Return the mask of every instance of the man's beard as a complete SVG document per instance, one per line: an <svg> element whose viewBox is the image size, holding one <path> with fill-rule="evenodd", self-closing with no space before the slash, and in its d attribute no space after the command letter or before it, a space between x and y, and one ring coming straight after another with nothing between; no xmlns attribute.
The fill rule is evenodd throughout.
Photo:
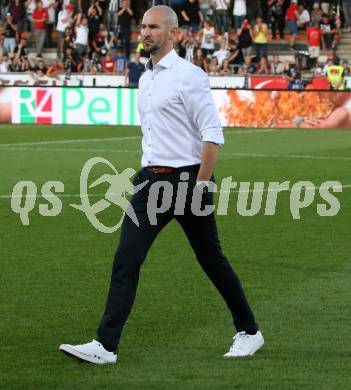
<svg viewBox="0 0 351 390"><path fill-rule="evenodd" d="M159 51L159 46L158 46L155 44L153 45L148 48L146 48L144 47L145 52L148 54L154 54L158 49Z"/></svg>

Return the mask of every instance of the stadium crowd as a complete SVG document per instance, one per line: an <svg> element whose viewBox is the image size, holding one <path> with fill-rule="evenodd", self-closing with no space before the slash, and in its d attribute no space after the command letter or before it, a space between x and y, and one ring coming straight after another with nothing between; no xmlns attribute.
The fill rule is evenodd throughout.
<svg viewBox="0 0 351 390"><path fill-rule="evenodd" d="M199 66L210 75L241 75L262 74L286 75L295 87L299 89L302 68L310 68L316 73L326 73L329 65L335 65L335 51L343 33L351 31L351 0L300 1L294 0L177 0L152 2L143 0L2 0L0 8L0 73L13 72L30 72L40 77L45 74L54 77L60 74L83 73L97 74L102 73L126 75L131 85L136 84L143 70L146 56L138 32L143 12L154 3L171 5L179 17L180 27L175 48L181 56ZM280 60L277 52L270 52L269 43L279 38L280 43L290 50L295 60ZM57 57L50 63L42 55L45 48L56 49ZM297 39L303 37L309 49L303 56L297 48ZM321 49L325 51L330 60L325 65L318 63ZM31 42L35 45L36 59L30 59L28 46ZM344 76L350 73L349 64L345 61L340 65Z"/></svg>

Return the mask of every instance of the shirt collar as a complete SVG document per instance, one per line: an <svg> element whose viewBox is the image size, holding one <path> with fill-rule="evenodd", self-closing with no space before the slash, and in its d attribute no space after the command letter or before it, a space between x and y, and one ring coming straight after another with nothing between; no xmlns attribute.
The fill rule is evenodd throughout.
<svg viewBox="0 0 351 390"><path fill-rule="evenodd" d="M171 67L178 57L178 56L174 49L173 49L163 57L156 65L158 68L158 66L169 69ZM153 68L153 66L151 58L146 62L145 66L147 70L152 70Z"/></svg>

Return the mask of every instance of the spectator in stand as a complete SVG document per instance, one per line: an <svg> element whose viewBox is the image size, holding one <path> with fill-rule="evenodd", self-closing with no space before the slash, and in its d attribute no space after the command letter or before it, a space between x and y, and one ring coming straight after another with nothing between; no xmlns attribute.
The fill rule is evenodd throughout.
<svg viewBox="0 0 351 390"><path fill-rule="evenodd" d="M298 23L298 28L305 31L310 22L310 15L308 11L304 6L302 3L300 6L299 4L299 15L297 23Z"/></svg>
<svg viewBox="0 0 351 390"><path fill-rule="evenodd" d="M268 27L266 23L264 23L261 17L257 17L256 19L256 23L253 27L253 40L255 49L256 57L256 61L260 60L262 56L267 56L268 31Z"/></svg>
<svg viewBox="0 0 351 390"><path fill-rule="evenodd" d="M213 54L215 47L216 32L214 27L213 26L211 21L207 20L204 23L204 28L200 30L198 35L201 41L201 46L200 44L201 49L203 52L204 57L206 57Z"/></svg>
<svg viewBox="0 0 351 390"><path fill-rule="evenodd" d="M315 2L313 5L313 9L311 12L311 21L312 25L315 25L317 23L321 23L322 19L323 12L322 11L318 2Z"/></svg>
<svg viewBox="0 0 351 390"><path fill-rule="evenodd" d="M208 75L211 76L217 76L219 75L220 67L218 63L217 57L213 56L212 55L210 62L208 66Z"/></svg>
<svg viewBox="0 0 351 390"><path fill-rule="evenodd" d="M17 27L13 21L12 15L8 12L6 19L5 25L3 29L0 32L0 34L4 34L4 36L3 49L6 54L10 54L12 55L16 46L17 42L16 37L17 31Z"/></svg>
<svg viewBox="0 0 351 390"><path fill-rule="evenodd" d="M102 71L105 73L112 74L116 74L117 72L116 63L112 56L111 52L108 52L105 58L103 59L102 64Z"/></svg>
<svg viewBox="0 0 351 390"><path fill-rule="evenodd" d="M100 28L100 24L102 23L102 10L100 6L98 1L94 1L89 8L88 13L88 17L89 39L89 44L91 45L95 37L99 32Z"/></svg>
<svg viewBox="0 0 351 390"><path fill-rule="evenodd" d="M36 7L36 0L29 0L25 2L26 16L26 18L28 22L28 26L30 34L33 34L34 28L32 17L32 15Z"/></svg>
<svg viewBox="0 0 351 390"><path fill-rule="evenodd" d="M225 59L223 62L222 66L219 73L221 77L222 76L231 76L233 73L232 68L230 67L228 59Z"/></svg>
<svg viewBox="0 0 351 390"><path fill-rule="evenodd" d="M289 81L289 85L288 88L291 89L300 89L296 87L300 86L300 82L295 80L300 80L301 78L300 68L299 64L296 60L293 62L288 61L290 60L286 60L284 64L284 73L287 77Z"/></svg>
<svg viewBox="0 0 351 390"><path fill-rule="evenodd" d="M325 76L327 73L327 69L328 71L329 66L333 66L334 64L334 58L329 56L327 59L327 61L324 66L322 72Z"/></svg>
<svg viewBox="0 0 351 390"><path fill-rule="evenodd" d="M306 35L310 57L313 61L314 65L318 62L318 60L320 53L320 47L322 39L322 32L320 28L318 23L315 23L312 27L308 27L306 33Z"/></svg>
<svg viewBox="0 0 351 390"><path fill-rule="evenodd" d="M322 0L321 2L321 6L322 12L329 15L331 8L331 2L332 4L333 0L324 0L324 1Z"/></svg>
<svg viewBox="0 0 351 390"><path fill-rule="evenodd" d="M244 62L244 58L242 50L239 45L237 39L235 39L235 35L231 33L229 41L229 48L228 46L229 52L228 61L230 66L234 68L238 68Z"/></svg>
<svg viewBox="0 0 351 390"><path fill-rule="evenodd" d="M177 15L180 27L181 25L182 27L183 23L181 12L183 9L185 0L169 0L170 7L174 10Z"/></svg>
<svg viewBox="0 0 351 390"><path fill-rule="evenodd" d="M225 59L227 59L229 56L229 51L226 47L226 41L222 39L220 45L220 49L214 52L213 54L217 59L219 67L222 67L222 65Z"/></svg>
<svg viewBox="0 0 351 390"><path fill-rule="evenodd" d="M228 31L228 14L229 0L214 0L215 12L217 28L220 33L221 34Z"/></svg>
<svg viewBox="0 0 351 390"><path fill-rule="evenodd" d="M32 72L34 68L34 65L31 60L27 57L23 57L21 64L21 67L20 72Z"/></svg>
<svg viewBox="0 0 351 390"><path fill-rule="evenodd" d="M200 11L199 4L199 0L185 0L181 14L183 18L184 22L183 24L191 29L191 31L195 33L198 32L200 26L204 21L202 13Z"/></svg>
<svg viewBox="0 0 351 390"><path fill-rule="evenodd" d="M56 28L57 34L57 53L58 57L61 57L62 51L62 47L64 34L67 27L71 27L73 22L73 7L70 3L67 6L58 13L57 20L57 24Z"/></svg>
<svg viewBox="0 0 351 390"><path fill-rule="evenodd" d="M88 54L84 56L82 62L82 73L86 74L90 73L90 67L91 61Z"/></svg>
<svg viewBox="0 0 351 390"><path fill-rule="evenodd" d="M351 32L351 0L342 0L342 6L344 17L344 26L345 32Z"/></svg>
<svg viewBox="0 0 351 390"><path fill-rule="evenodd" d="M100 55L96 52L92 52L92 55L90 63L90 73L94 74L98 74L102 72L102 64Z"/></svg>
<svg viewBox="0 0 351 390"><path fill-rule="evenodd" d="M144 72L145 70L145 66L140 61L140 54L135 52L134 57L134 61L129 62L126 69L125 78L125 82L126 86L130 87L134 87L137 88L138 86L139 80L141 76Z"/></svg>
<svg viewBox="0 0 351 390"><path fill-rule="evenodd" d="M5 54L1 56L0 57L0 74L3 73L7 73L8 71L9 61L8 56L9 55Z"/></svg>
<svg viewBox="0 0 351 390"><path fill-rule="evenodd" d="M33 70L33 72L37 74L37 76L42 77L46 75L47 71L47 69L43 60L41 58L37 63Z"/></svg>
<svg viewBox="0 0 351 390"><path fill-rule="evenodd" d="M108 4L110 0L97 0L99 3L99 5L102 11L102 15L104 15L105 16L107 12L108 6ZM83 0L79 0L81 1Z"/></svg>
<svg viewBox="0 0 351 390"><path fill-rule="evenodd" d="M259 63L257 64L256 69L256 74L266 75L271 73L271 70L270 65L268 62L267 56L262 56Z"/></svg>
<svg viewBox="0 0 351 390"><path fill-rule="evenodd" d="M9 8L10 0L2 0L0 3L0 9L1 17L1 21L5 21L6 20L6 16L9 11Z"/></svg>
<svg viewBox="0 0 351 390"><path fill-rule="evenodd" d="M142 17L148 8L152 6L152 1L146 0L131 0L131 8L133 12L133 17L135 21L135 25L138 26L140 25L140 20L141 22ZM155 5L159 4L163 4L163 0L155 0Z"/></svg>
<svg viewBox="0 0 351 390"><path fill-rule="evenodd" d="M144 47L143 43L141 39L141 35L139 34L137 38L137 45L135 51L139 53L140 53L141 60L144 64L146 62L150 55L149 52L148 54L144 48Z"/></svg>
<svg viewBox="0 0 351 390"><path fill-rule="evenodd" d="M97 0L64 0L64 5L70 4L74 6L74 14L78 13L82 13L84 15L88 15L88 13L90 6Z"/></svg>
<svg viewBox="0 0 351 390"><path fill-rule="evenodd" d="M298 9L297 0L292 0L291 4L287 10L286 13L286 20L288 25L289 39L289 46L291 50L295 50L295 46L296 36L298 32L298 27L297 22L299 15Z"/></svg>
<svg viewBox="0 0 351 390"><path fill-rule="evenodd" d="M194 38L190 30L188 29L183 30L185 31L184 36L180 44L183 49L184 47L184 57L187 61L192 62L193 62L196 48L196 43Z"/></svg>
<svg viewBox="0 0 351 390"><path fill-rule="evenodd" d="M207 63L206 58L205 58L201 49L202 48L197 48L195 51L194 57L193 60L193 64L199 67L206 72L207 72Z"/></svg>
<svg viewBox="0 0 351 390"><path fill-rule="evenodd" d="M4 51L3 44L4 38L2 34L0 34L0 57L2 57L4 53L5 49Z"/></svg>
<svg viewBox="0 0 351 390"><path fill-rule="evenodd" d="M185 28L186 29L179 29L176 37L175 44L176 51L178 51L178 55L182 58L185 58L186 52L186 47L185 49L186 43L192 36L192 35L189 29Z"/></svg>
<svg viewBox="0 0 351 390"><path fill-rule="evenodd" d="M16 0L10 5L9 10L10 14L12 15L13 21L17 28L17 38L20 39L20 35L24 30L24 24L26 12L25 8L24 3L19 0Z"/></svg>
<svg viewBox="0 0 351 390"><path fill-rule="evenodd" d="M59 79L59 76L65 72L64 65L63 63L60 63L58 59L53 59L51 64L46 73L47 76L52 78Z"/></svg>
<svg viewBox="0 0 351 390"><path fill-rule="evenodd" d="M105 27L105 26L101 25L99 33L96 35L92 43L92 44L94 51L96 51L100 53L100 55L105 56L108 52L108 51L114 47L115 43L115 38L113 32L109 33Z"/></svg>
<svg viewBox="0 0 351 390"><path fill-rule="evenodd" d="M77 58L74 54L73 50L71 47L67 47L65 52L64 55L63 61L65 73L65 79L70 79L71 74L77 72L77 67L79 62Z"/></svg>
<svg viewBox="0 0 351 390"><path fill-rule="evenodd" d="M69 47L73 49L74 47L74 38L73 31L71 27L66 27L63 38L62 44L62 48L61 53L62 51L63 55L66 53L66 49Z"/></svg>
<svg viewBox="0 0 351 390"><path fill-rule="evenodd" d="M322 18L322 22L320 24L320 28L322 32L322 46L323 50L335 50L336 46L336 31L337 33L336 27L334 22L330 20L330 18L327 14L323 14Z"/></svg>
<svg viewBox="0 0 351 390"><path fill-rule="evenodd" d="M246 0L234 0L233 9L233 20L232 25L234 29L235 30L236 30L241 27L244 21L247 17L247 11Z"/></svg>
<svg viewBox="0 0 351 390"><path fill-rule="evenodd" d="M118 24L120 29L119 32L119 37L118 37L121 41L122 46L128 58L130 54L131 40L131 36L132 32L131 27L133 12L129 5L129 0L122 0L121 6L118 9Z"/></svg>
<svg viewBox="0 0 351 390"><path fill-rule="evenodd" d="M43 4L43 8L47 10L48 14L48 18L46 22L46 29L47 31L46 35L47 43L47 47L53 47L53 43L52 34L54 30L56 13L56 10L58 3L56 0L42 0Z"/></svg>
<svg viewBox="0 0 351 390"><path fill-rule="evenodd" d="M70 4L66 5L61 11L59 11L57 19L57 25L56 29L57 33L57 53L58 57L61 57L62 51L62 47L65 29L72 26L73 20L73 6Z"/></svg>
<svg viewBox="0 0 351 390"><path fill-rule="evenodd" d="M244 19L243 23L242 24L237 30L237 34L239 46L244 56L249 55L251 56L252 52L253 42L253 33L251 25L248 20L249 19Z"/></svg>
<svg viewBox="0 0 351 390"><path fill-rule="evenodd" d="M11 58L10 58L9 62L8 71L11 72L20 72L21 70L21 60L19 58L15 57Z"/></svg>
<svg viewBox="0 0 351 390"><path fill-rule="evenodd" d="M200 0L199 3L200 12L202 13L203 19L204 20L211 18L213 13L213 9L215 6L213 1L207 0Z"/></svg>
<svg viewBox="0 0 351 390"><path fill-rule="evenodd" d="M332 65L328 66L326 73L328 79L333 90L344 90L345 87L344 82L344 68L342 65L338 65L336 61L337 60L334 60Z"/></svg>
<svg viewBox="0 0 351 390"><path fill-rule="evenodd" d="M269 8L269 14L270 26L272 33L272 38L276 40L276 31L278 30L280 38L280 39L284 39L285 19L285 0L267 0L267 1Z"/></svg>
<svg viewBox="0 0 351 390"><path fill-rule="evenodd" d="M254 74L256 70L254 63L252 61L252 57L250 56L245 56L244 61L244 62L240 67L238 71L238 74L241 76L248 76Z"/></svg>
<svg viewBox="0 0 351 390"><path fill-rule="evenodd" d="M121 47L117 47L117 52L114 58L114 59L116 63L116 73L120 75L125 74L126 67L128 60L127 56L123 53L123 51Z"/></svg>
<svg viewBox="0 0 351 390"><path fill-rule="evenodd" d="M350 77L351 75L351 69L348 61L346 60L342 60L342 65L344 69L344 73L343 71L344 77Z"/></svg>
<svg viewBox="0 0 351 390"><path fill-rule="evenodd" d="M279 56L280 55L276 54L274 55L273 56L272 61L270 64L270 70L272 74L277 75L283 74L284 70L284 64L280 61Z"/></svg>
<svg viewBox="0 0 351 390"><path fill-rule="evenodd" d="M36 53L38 58L42 58L42 53L44 46L46 34L46 23L48 19L48 11L43 8L43 4L41 0L37 1L35 10L33 11L32 18L34 26L35 35L36 43Z"/></svg>
<svg viewBox="0 0 351 390"><path fill-rule="evenodd" d="M80 56L84 56L88 52L89 38L88 18L79 14L76 24L75 29L76 37L75 42L75 46L77 51Z"/></svg>
<svg viewBox="0 0 351 390"><path fill-rule="evenodd" d="M302 79L301 73L299 72L293 77L288 77L289 80L288 87L289 90L302 90L304 89L304 85Z"/></svg>
<svg viewBox="0 0 351 390"><path fill-rule="evenodd" d="M110 0L108 7L107 16L107 27L109 31L113 31L115 34L117 30L118 15L117 15L119 0Z"/></svg>
<svg viewBox="0 0 351 390"><path fill-rule="evenodd" d="M48 83L49 79L46 75L47 69L45 66L45 65L42 60L40 60L31 72L31 75L34 79L35 80L34 85L36 86L45 85Z"/></svg>
<svg viewBox="0 0 351 390"><path fill-rule="evenodd" d="M25 57L28 57L29 53L27 46L27 41L25 38L21 38L20 42L16 46L14 50L14 56L15 56L22 59Z"/></svg>

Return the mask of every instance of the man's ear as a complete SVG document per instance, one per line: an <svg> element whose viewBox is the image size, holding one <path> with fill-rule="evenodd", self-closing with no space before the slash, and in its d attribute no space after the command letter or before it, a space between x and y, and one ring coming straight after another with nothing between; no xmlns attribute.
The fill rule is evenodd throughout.
<svg viewBox="0 0 351 390"><path fill-rule="evenodd" d="M178 28L176 27L172 27L170 31L171 33L172 38L173 40L176 36L178 31Z"/></svg>

